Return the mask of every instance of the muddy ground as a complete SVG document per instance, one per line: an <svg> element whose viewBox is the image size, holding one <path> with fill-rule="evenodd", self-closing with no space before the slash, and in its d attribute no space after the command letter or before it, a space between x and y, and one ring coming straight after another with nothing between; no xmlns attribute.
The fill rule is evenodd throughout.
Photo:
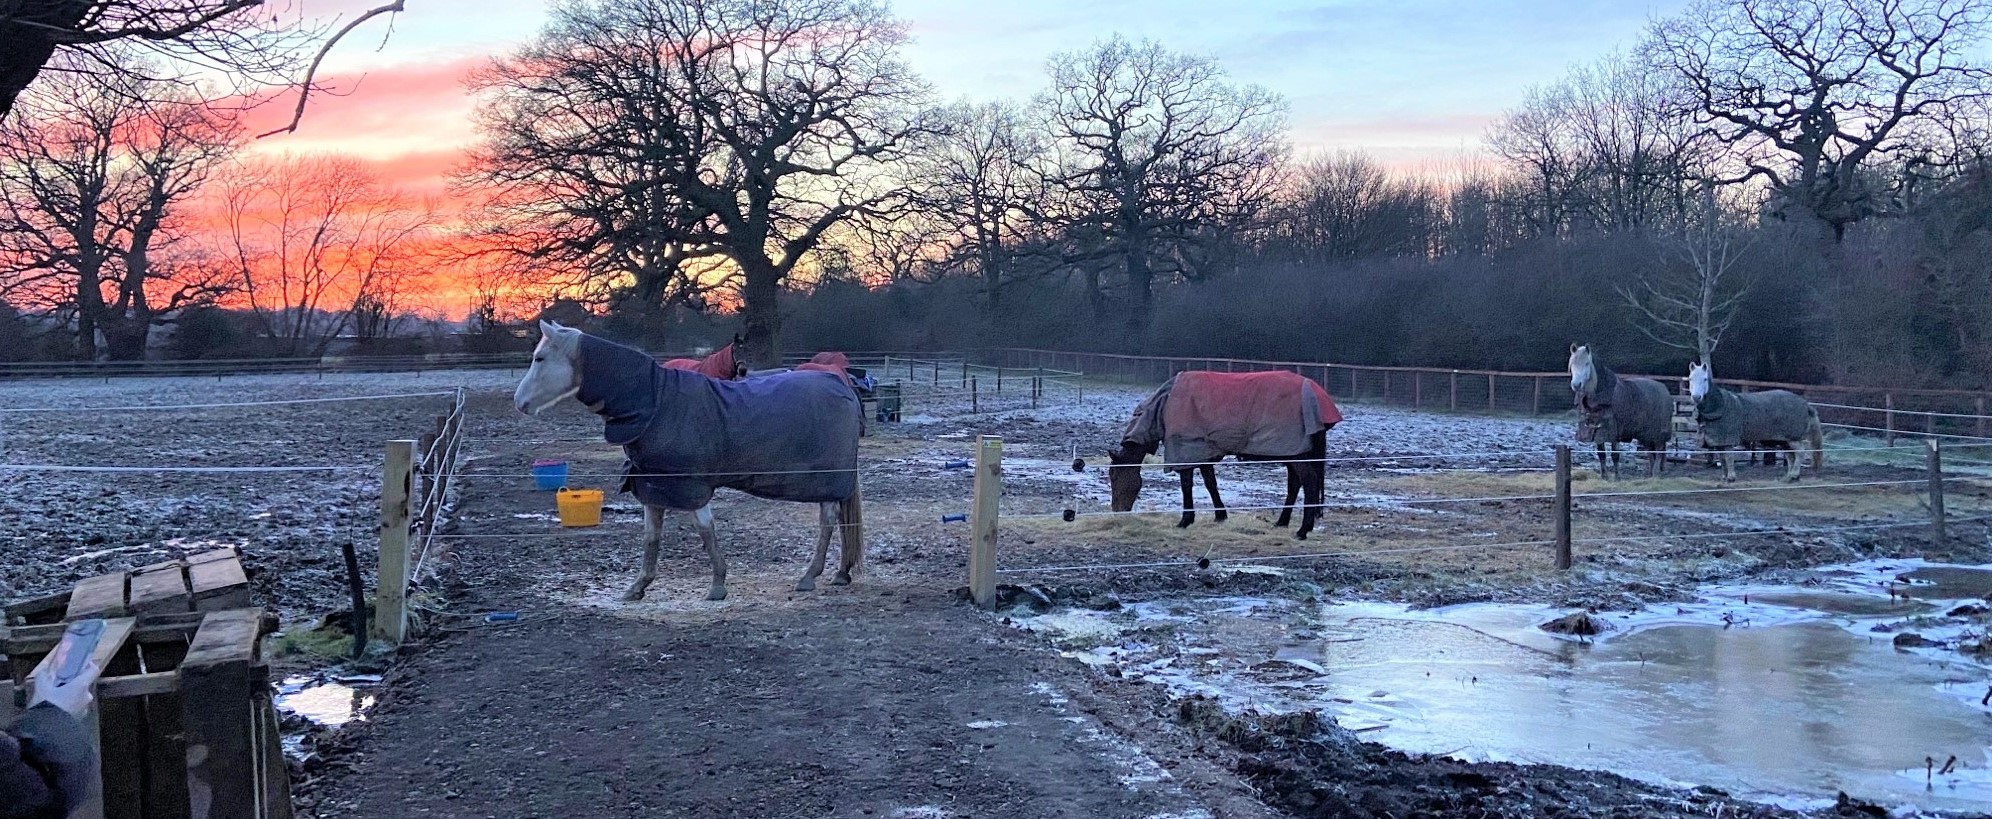
<svg viewBox="0 0 1992 819"><path fill-rule="evenodd" d="M1083 398L1057 391L1036 411L1015 395L984 402L1009 409L970 415L965 401L928 399L863 442L868 559L857 586L791 592L813 540L814 510L724 494L716 509L733 572L729 600L706 602L707 564L685 522L673 520L649 600L619 601L635 569L641 514L627 499L613 499L598 529L560 530L548 494L532 492L526 468L536 458L570 459L574 485L611 486L621 454L597 442L600 422L572 407L532 420L511 412L505 373L387 377L315 387L311 379L160 380L108 385L0 386L8 404L186 396L399 392L462 382L474 389L465 488L447 581L432 589L429 638L403 654L366 719L318 735L300 769L300 801L317 815L1050 816L1627 816L1786 815L1714 793L1657 788L1604 773L1411 757L1365 743L1331 725L1231 712L1098 674L1061 657L1042 639L956 601L966 573L966 525L941 518L967 512L971 475L959 467L977 434L1002 434L1007 457L999 554L1013 602L1050 598L1097 607L1164 595L1260 593L1445 603L1500 598L1611 610L1682 597L1696 583L1882 555L1983 562L1988 554L1983 524L1955 524L1953 542L1934 548L1912 523L1920 513L1913 456L1846 451L1805 484L1906 482L1838 489L1580 498L1576 569L1550 568L1547 450L1568 437L1568 419L1485 419L1356 406L1330 439L1331 468L1327 515L1306 542L1267 523L1283 478L1274 466L1223 472L1232 520L1176 529L1174 484L1154 475L1139 516L1107 516L1102 456L1141 390L1090 384ZM371 472L222 482L188 476L8 475L7 510L32 526L0 539L8 594L39 591L109 567L158 561L182 538L243 543L263 597L299 625L343 600L337 541L371 538L376 487ZM246 413L162 417L6 418L10 463L352 463L376 469L385 431L424 428L443 398L382 405L305 405L268 420ZM1580 493L1715 488L1712 470L1678 466L1660 481L1578 481ZM1951 513L1965 518L1992 509L1981 481L1957 482ZM1773 486L1771 470L1745 470L1744 486ZM1267 562L1285 570L1276 576L1237 569ZM517 622L486 623L492 612L519 612Z"/></svg>

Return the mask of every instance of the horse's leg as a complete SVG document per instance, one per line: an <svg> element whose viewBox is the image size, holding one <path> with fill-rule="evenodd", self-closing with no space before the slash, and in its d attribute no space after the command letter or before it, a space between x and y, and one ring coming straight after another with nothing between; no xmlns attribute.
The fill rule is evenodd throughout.
<svg viewBox="0 0 1992 819"><path fill-rule="evenodd" d="M1292 511L1300 492L1301 482L1300 474L1298 470L1299 464L1288 463L1286 467L1287 477L1287 487L1284 503L1274 525L1278 527L1285 527L1290 525Z"/></svg>
<svg viewBox="0 0 1992 819"><path fill-rule="evenodd" d="M1314 527L1321 513L1324 500L1325 480L1325 464L1317 462L1296 465L1303 470L1300 481L1305 491L1305 505L1302 511L1300 526L1296 533L1297 539L1305 540Z"/></svg>
<svg viewBox="0 0 1992 819"><path fill-rule="evenodd" d="M1607 480L1611 480L1611 474L1608 468L1608 463L1606 453L1606 445L1603 441L1594 442L1594 450L1597 463L1597 468L1601 478Z"/></svg>
<svg viewBox="0 0 1992 819"><path fill-rule="evenodd" d="M710 560L713 573L713 579L708 599L716 601L726 599L726 562L717 541L712 511L709 503L694 512L694 522Z"/></svg>
<svg viewBox="0 0 1992 819"><path fill-rule="evenodd" d="M1221 498L1215 473L1214 465L1205 464L1200 469L1207 491L1213 502L1215 522L1225 522L1228 518L1228 512Z"/></svg>
<svg viewBox="0 0 1992 819"><path fill-rule="evenodd" d="M1192 524L1195 519L1193 491L1193 469L1187 468L1179 470L1182 498L1182 514L1178 524L1178 528L1185 528Z"/></svg>
<svg viewBox="0 0 1992 819"><path fill-rule="evenodd" d="M1799 480L1801 469L1799 457L1799 447L1803 445L1792 442L1782 442L1780 446L1786 465L1785 480L1795 482Z"/></svg>
<svg viewBox="0 0 1992 819"><path fill-rule="evenodd" d="M661 533L664 516L664 508L645 505L644 509L645 515L645 533L644 537L642 567L638 576L622 599L627 602L641 601L646 594L647 588L655 579L661 539Z"/></svg>
<svg viewBox="0 0 1992 819"><path fill-rule="evenodd" d="M821 502L819 506L819 537L815 554L805 573L796 586L796 591L811 591L815 589L815 582L825 568L828 547L832 534L839 528L840 518L838 502Z"/></svg>
<svg viewBox="0 0 1992 819"><path fill-rule="evenodd" d="M1720 457L1724 473L1724 482L1733 482L1737 479L1735 467L1736 457L1734 451L1726 448L1720 451Z"/></svg>

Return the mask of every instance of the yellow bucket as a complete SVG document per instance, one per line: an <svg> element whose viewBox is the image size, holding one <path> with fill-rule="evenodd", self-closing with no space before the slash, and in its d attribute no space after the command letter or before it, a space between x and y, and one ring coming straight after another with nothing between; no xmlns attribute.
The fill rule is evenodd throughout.
<svg viewBox="0 0 1992 819"><path fill-rule="evenodd" d="M598 489L560 489L556 495L557 510L562 527L592 527L600 524L604 497L603 491Z"/></svg>

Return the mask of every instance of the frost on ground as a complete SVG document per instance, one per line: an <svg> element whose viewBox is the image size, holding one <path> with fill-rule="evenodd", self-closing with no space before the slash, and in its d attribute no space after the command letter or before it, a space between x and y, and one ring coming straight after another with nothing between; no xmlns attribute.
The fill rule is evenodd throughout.
<svg viewBox="0 0 1992 819"><path fill-rule="evenodd" d="M242 546L259 601L289 612L337 609L346 598L340 544L353 542L372 566L384 441L419 437L449 405L446 395L328 403L139 410L125 407L248 402L450 391L459 385L481 391L509 390L517 374L498 370L414 374L263 375L92 380L33 380L0 383L0 514L11 522L0 538L0 600L61 589L86 576L170 559L222 545ZM327 466L333 470L297 472L153 472L144 468L292 467ZM134 467L126 472L55 471L37 466Z"/></svg>

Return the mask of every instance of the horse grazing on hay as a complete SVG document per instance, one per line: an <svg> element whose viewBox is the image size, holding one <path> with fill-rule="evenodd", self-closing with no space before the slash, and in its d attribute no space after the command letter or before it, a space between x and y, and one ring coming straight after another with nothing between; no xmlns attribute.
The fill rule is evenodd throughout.
<svg viewBox="0 0 1992 819"><path fill-rule="evenodd" d="M646 509L643 569L623 599L640 601L654 578L665 511L690 511L712 566L711 600L725 599L726 562L717 542L710 502L717 488L728 488L766 499L817 503L821 527L814 559L795 588L809 592L824 569L831 531L843 529L842 564L832 584L847 585L862 556L863 543L854 531L841 527L844 520L855 520L858 500L857 464L860 412L857 395L836 377L821 373L790 373L740 381L717 380L681 370L657 366L646 353L546 321L530 367L515 390L515 404L522 413L537 414L571 396L605 419L605 440L624 447L627 459L620 491L633 493Z"/></svg>
<svg viewBox="0 0 1992 819"><path fill-rule="evenodd" d="M1652 379L1619 376L1599 361L1591 345L1573 345L1568 362L1571 384L1580 417L1576 438L1580 442L1594 444L1600 475L1608 480L1620 477L1620 443L1636 442L1636 449L1648 459L1648 478L1660 475L1668 444L1673 436L1673 396L1664 385Z"/></svg>
<svg viewBox="0 0 1992 819"><path fill-rule="evenodd" d="M671 369L692 371L718 380L739 380L749 374L746 365L738 359L737 350L745 341L744 335L736 334L728 345L702 358L676 358L663 361L663 366Z"/></svg>
<svg viewBox="0 0 1992 819"><path fill-rule="evenodd" d="M1725 482L1736 481L1734 449L1746 445L1768 450L1773 448L1782 450L1786 463L1785 480L1798 481L1801 471L1799 446L1809 442L1813 470L1822 469L1824 464L1823 433L1817 410L1799 395L1783 390L1742 393L1715 386L1710 368L1698 361L1691 364L1689 376L1690 393L1696 403L1696 419L1704 448L1718 451L1722 459Z"/></svg>
<svg viewBox="0 0 1992 819"><path fill-rule="evenodd" d="M1323 387L1295 373L1280 371L1235 374L1194 371L1179 373L1139 404L1118 447L1109 453L1112 507L1115 512L1130 512L1142 486L1141 462L1160 448L1166 463L1180 475L1183 511L1178 527L1186 527L1195 521L1192 472L1200 472L1215 509L1215 519L1223 523L1229 516L1219 493L1213 464L1230 454L1242 461L1286 461L1288 481L1285 502L1275 526L1288 526L1297 495L1306 492L1302 518L1296 537L1306 539L1319 517L1325 490L1325 433L1343 419L1338 408Z"/></svg>

